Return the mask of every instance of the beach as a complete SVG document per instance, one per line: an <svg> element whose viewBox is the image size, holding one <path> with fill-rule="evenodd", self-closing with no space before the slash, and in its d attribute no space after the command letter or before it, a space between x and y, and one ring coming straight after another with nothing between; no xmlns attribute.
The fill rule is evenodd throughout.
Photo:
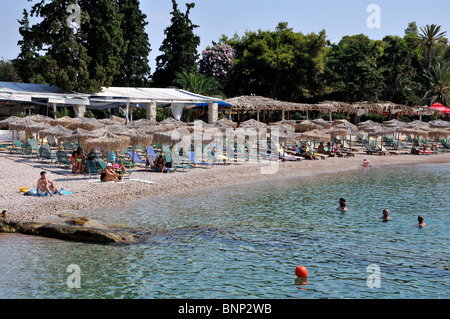
<svg viewBox="0 0 450 319"><path fill-rule="evenodd" d="M64 212L74 212L82 210L113 207L154 196L161 196L201 189L236 185L240 184L262 182L273 179L288 178L299 178L316 174L332 174L348 170L365 169L362 165L364 158L368 158L373 168L381 166L424 164L429 163L450 163L450 153L446 153L430 155L418 155L404 154L380 156L376 155L368 155L360 151L353 157L340 158L331 156L321 160L308 160L279 162L274 174L263 174L264 168L270 167L270 162L223 165L216 165L211 168L195 168L185 172L175 172L164 174L147 171L133 171L130 176L120 183L99 183L99 176L77 175L73 174L70 169L59 168L50 163L44 163L37 159L23 157L3 151L0 155L0 163L2 191L0 195L1 203L0 210L6 210L8 218L19 221L35 221L48 216L56 216ZM48 177L55 182L56 186L72 193L63 196L45 197L25 196L19 192L21 188L26 186L28 190L35 189L42 170L48 172Z"/></svg>

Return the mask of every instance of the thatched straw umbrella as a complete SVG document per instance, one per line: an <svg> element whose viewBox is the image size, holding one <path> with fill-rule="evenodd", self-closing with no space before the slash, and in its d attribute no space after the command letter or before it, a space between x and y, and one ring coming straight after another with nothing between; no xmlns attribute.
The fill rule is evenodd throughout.
<svg viewBox="0 0 450 319"><path fill-rule="evenodd" d="M38 136L38 133L43 130L51 128L52 126L46 122L36 122L36 123L26 127L25 130L27 136L29 136L35 134ZM43 144L43 138L41 138L41 147Z"/></svg>
<svg viewBox="0 0 450 319"><path fill-rule="evenodd" d="M51 118L43 115L41 115L37 114L39 115L34 115L28 116L28 118L36 122L43 123L51 124L51 123L54 119Z"/></svg>
<svg viewBox="0 0 450 319"><path fill-rule="evenodd" d="M286 106L282 106L282 102L269 98L261 96L240 96L225 100L225 102L232 105L231 109L238 110L238 123L239 121L239 110L245 110L255 112L257 113L257 119L259 122L260 116L260 112L270 110L286 110Z"/></svg>
<svg viewBox="0 0 450 319"><path fill-rule="evenodd" d="M428 122L431 128L450 128L450 122L441 120L442 119L437 119L439 120L436 120Z"/></svg>
<svg viewBox="0 0 450 319"><path fill-rule="evenodd" d="M67 128L74 123L75 120L72 118L65 116L64 117L57 119L52 120L50 123L53 127L54 126L60 125Z"/></svg>
<svg viewBox="0 0 450 319"><path fill-rule="evenodd" d="M321 126L325 129L330 129L332 126L330 122L328 122L321 118L313 120L310 121L313 123Z"/></svg>
<svg viewBox="0 0 450 319"><path fill-rule="evenodd" d="M327 142L331 140L331 135L329 134L324 130L313 130L311 131L310 131L299 134L300 138L315 142L314 143L314 147L316 142Z"/></svg>
<svg viewBox="0 0 450 319"><path fill-rule="evenodd" d="M103 136L95 138L87 139L84 145L86 151L92 150L96 148L100 148L101 150L106 152L113 151L121 151L128 146L130 142L130 138L125 136L121 136L115 135L111 133L105 133Z"/></svg>
<svg viewBox="0 0 450 319"><path fill-rule="evenodd" d="M58 141L58 145L60 145L60 142L67 139L71 136L72 132L72 131L60 125L55 125L57 126L51 126L50 128L43 130L38 133L40 139L43 139L47 137L53 137L57 139Z"/></svg>
<svg viewBox="0 0 450 319"><path fill-rule="evenodd" d="M92 131L99 129L105 126L105 125L101 123L97 120L92 118L77 118L73 120L73 122L68 124L67 128L68 128L72 130L76 130L77 128L81 128L85 130Z"/></svg>
<svg viewBox="0 0 450 319"><path fill-rule="evenodd" d="M389 128L380 126L380 127L375 128L370 130L367 130L368 135L375 138L380 137L381 146L380 150L383 150L383 137L387 134L392 132L393 130Z"/></svg>
<svg viewBox="0 0 450 319"><path fill-rule="evenodd" d="M226 129L230 128L234 129L237 128L238 124L238 123L235 122L228 119L221 119L216 122L215 127L222 129Z"/></svg>
<svg viewBox="0 0 450 319"><path fill-rule="evenodd" d="M77 141L79 146L82 144L84 144L87 139L91 139L94 138L99 137L102 135L100 131L99 130L95 131L90 131L80 128L76 128L67 139L69 141L73 141L71 142Z"/></svg>
<svg viewBox="0 0 450 319"><path fill-rule="evenodd" d="M367 127L377 127L381 126L381 124L377 122L375 122L371 120L368 120L357 124L358 129L363 130Z"/></svg>
<svg viewBox="0 0 450 319"><path fill-rule="evenodd" d="M309 131L314 130L319 130L323 128L324 127L320 125L308 120L305 120L300 123L295 125L295 132L300 132L300 133Z"/></svg>

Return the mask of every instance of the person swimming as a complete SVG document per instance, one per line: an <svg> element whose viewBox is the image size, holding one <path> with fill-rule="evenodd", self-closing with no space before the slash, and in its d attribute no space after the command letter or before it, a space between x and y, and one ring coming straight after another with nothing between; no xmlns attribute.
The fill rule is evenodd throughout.
<svg viewBox="0 0 450 319"><path fill-rule="evenodd" d="M346 200L344 198L340 198L339 201L339 205L336 209L339 211L348 211L347 205L346 204Z"/></svg>
<svg viewBox="0 0 450 319"><path fill-rule="evenodd" d="M370 161L368 161L366 157L365 159L364 157L363 166L367 168L367 167L371 167Z"/></svg>
<svg viewBox="0 0 450 319"><path fill-rule="evenodd" d="M423 227L428 225L424 222L424 217L422 216L418 216L418 227Z"/></svg>
<svg viewBox="0 0 450 319"><path fill-rule="evenodd" d="M383 215L380 219L384 222L387 222L392 219L389 216L389 211L388 209L384 209L383 211Z"/></svg>

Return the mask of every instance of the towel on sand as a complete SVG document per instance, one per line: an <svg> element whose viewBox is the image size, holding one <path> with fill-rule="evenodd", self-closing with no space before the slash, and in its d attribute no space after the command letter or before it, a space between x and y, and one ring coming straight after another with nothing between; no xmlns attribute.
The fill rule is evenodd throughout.
<svg viewBox="0 0 450 319"><path fill-rule="evenodd" d="M37 194L37 190L35 189L29 191L24 193L23 195L28 196L45 197L50 197L50 195L48 194L45 196L41 196ZM61 188L60 191L63 195L73 194L73 192L65 191L65 190ZM55 195L58 193L54 192L52 193Z"/></svg>

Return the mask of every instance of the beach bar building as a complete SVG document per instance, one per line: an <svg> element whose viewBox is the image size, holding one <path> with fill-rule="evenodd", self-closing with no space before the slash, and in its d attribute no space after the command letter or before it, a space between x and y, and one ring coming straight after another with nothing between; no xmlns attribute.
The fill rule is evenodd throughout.
<svg viewBox="0 0 450 319"><path fill-rule="evenodd" d="M130 110L137 107L147 109L147 118L151 120L156 119L156 108L160 106L169 107L175 119L180 120L185 109L194 106L200 106L207 107L208 111L208 122L212 124L216 123L218 119L219 105L229 105L220 99L191 93L180 89L170 88L135 88L119 87L103 88L101 92L93 94L88 94L65 91L55 86L39 84L35 84L4 82L0 82L0 101L5 101L38 105L43 105L53 107L54 114L58 108L73 107L75 113L77 117L84 117L86 110L99 110L119 108L124 109L125 117L127 122L132 121L132 116ZM4 114L7 116L13 114Z"/></svg>

